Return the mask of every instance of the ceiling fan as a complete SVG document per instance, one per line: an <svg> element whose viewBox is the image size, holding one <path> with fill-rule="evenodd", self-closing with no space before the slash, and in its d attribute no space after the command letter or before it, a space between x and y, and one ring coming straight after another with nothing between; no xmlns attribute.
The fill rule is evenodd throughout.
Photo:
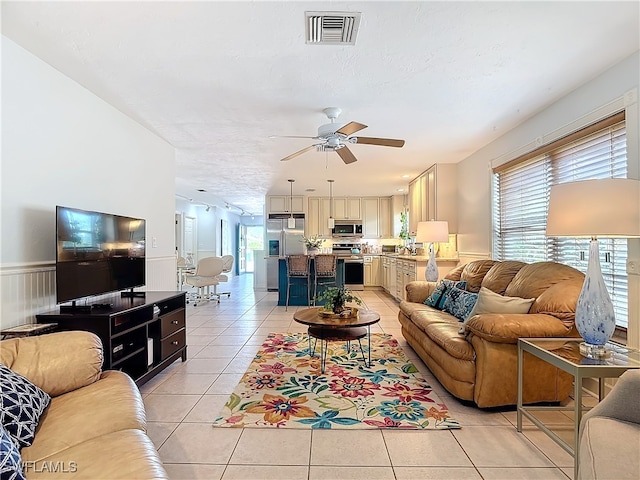
<svg viewBox="0 0 640 480"><path fill-rule="evenodd" d="M357 161L357 159L348 147L347 144L364 144L395 147L401 147L405 144L404 140L383 138L352 136L355 133L366 128L368 126L357 122L351 122L344 124L334 122L341 113L341 109L336 107L330 107L323 110L326 116L330 119L331 123L326 124L319 126L317 136L312 137L302 136L283 136L283 138L306 138L320 140L320 143L313 144L286 157L281 159L281 161L288 161L314 148L318 151L336 151L346 165Z"/></svg>

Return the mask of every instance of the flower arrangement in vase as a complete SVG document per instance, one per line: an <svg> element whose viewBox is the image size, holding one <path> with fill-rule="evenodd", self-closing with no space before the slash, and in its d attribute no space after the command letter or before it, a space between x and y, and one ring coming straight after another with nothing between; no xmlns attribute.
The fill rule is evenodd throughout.
<svg viewBox="0 0 640 480"><path fill-rule="evenodd" d="M308 237L302 236L302 240L306 246L308 254L313 254L319 251L324 239L319 238L316 234L315 236L310 236Z"/></svg>

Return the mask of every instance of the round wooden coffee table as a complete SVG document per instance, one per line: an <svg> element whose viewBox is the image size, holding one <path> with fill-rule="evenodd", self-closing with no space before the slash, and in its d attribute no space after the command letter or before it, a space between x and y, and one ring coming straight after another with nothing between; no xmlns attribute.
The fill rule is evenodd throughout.
<svg viewBox="0 0 640 480"><path fill-rule="evenodd" d="M312 357L315 351L315 346L311 349L311 337L321 341L321 372L324 373L328 346L328 341L346 341L349 346L352 341L357 340L359 344L365 366L369 367L371 363L371 347L370 326L380 321L379 313L369 310L359 310L357 316L349 317L337 317L324 316L320 314L321 306L300 310L294 313L294 321L308 326L309 342L309 352ZM361 341L366 336L367 338L368 354L366 359Z"/></svg>

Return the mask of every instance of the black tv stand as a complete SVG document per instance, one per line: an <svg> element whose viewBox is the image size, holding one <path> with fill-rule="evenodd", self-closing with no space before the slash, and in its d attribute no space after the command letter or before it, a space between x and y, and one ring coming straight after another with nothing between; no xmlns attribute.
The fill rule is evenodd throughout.
<svg viewBox="0 0 640 480"><path fill-rule="evenodd" d="M115 369L123 371L131 376L139 387L176 360L187 361L186 330L186 292L160 292L148 291L144 298L134 297L124 298L116 294L103 300L102 306L111 304L111 308L92 308L88 305L89 310L81 312L75 311L65 312L63 309L36 315L37 323L57 323L59 331L83 330L95 333L102 341L104 356L103 370ZM86 307L82 305L75 309Z"/></svg>
<svg viewBox="0 0 640 480"><path fill-rule="evenodd" d="M85 313L90 313L92 308L91 305L76 305L76 301L72 301L71 305L60 305L60 313L80 314Z"/></svg>
<svg viewBox="0 0 640 480"><path fill-rule="evenodd" d="M145 298L145 292L139 292L133 291L133 289L130 290L121 292L121 297L124 298Z"/></svg>
<svg viewBox="0 0 640 480"><path fill-rule="evenodd" d="M104 310L108 310L114 307L112 303L96 303L91 305L92 309Z"/></svg>

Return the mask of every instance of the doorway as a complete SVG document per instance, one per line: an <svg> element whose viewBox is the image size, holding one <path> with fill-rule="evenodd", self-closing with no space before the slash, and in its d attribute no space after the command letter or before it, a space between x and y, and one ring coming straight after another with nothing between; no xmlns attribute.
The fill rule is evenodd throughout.
<svg viewBox="0 0 640 480"><path fill-rule="evenodd" d="M250 273L255 272L255 265L254 250L264 250L264 227L260 226L242 225L240 232L240 248L241 264L244 262L245 272Z"/></svg>
<svg viewBox="0 0 640 480"><path fill-rule="evenodd" d="M175 217L176 233L175 231L176 251L176 256L185 258L188 264L193 264L194 266L197 262L197 218L186 216L183 214L176 213Z"/></svg>

